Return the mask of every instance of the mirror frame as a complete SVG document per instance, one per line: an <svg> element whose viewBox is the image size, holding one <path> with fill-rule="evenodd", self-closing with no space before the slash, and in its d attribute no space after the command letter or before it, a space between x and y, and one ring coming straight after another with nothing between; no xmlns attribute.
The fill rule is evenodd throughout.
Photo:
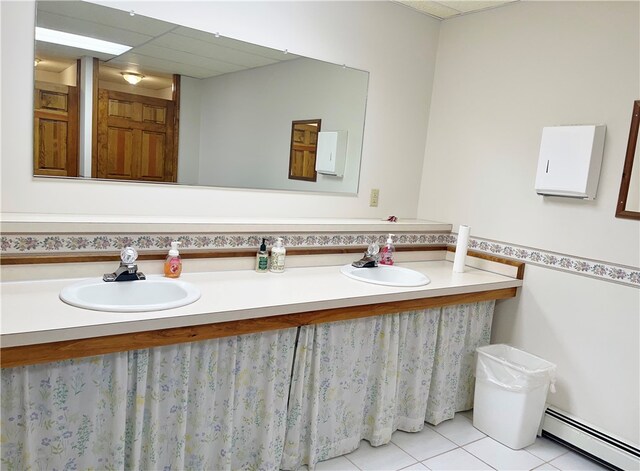
<svg viewBox="0 0 640 471"><path fill-rule="evenodd" d="M619 195L616 210L615 217L620 218L640 220L640 212L628 210L626 208L633 167L635 152L638 143L638 139L640 120L640 100L635 100L634 103L625 160L622 176ZM636 175L636 178L640 178L640 175Z"/></svg>

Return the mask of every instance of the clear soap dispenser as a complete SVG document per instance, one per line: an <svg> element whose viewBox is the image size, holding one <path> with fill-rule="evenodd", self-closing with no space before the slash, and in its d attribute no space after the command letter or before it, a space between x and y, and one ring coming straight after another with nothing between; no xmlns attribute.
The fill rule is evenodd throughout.
<svg viewBox="0 0 640 471"><path fill-rule="evenodd" d="M164 263L164 273L165 277L173 278L177 278L180 276L182 269L182 261L178 249L179 241L171 241L171 248L169 251Z"/></svg>
<svg viewBox="0 0 640 471"><path fill-rule="evenodd" d="M386 265L394 265L394 252L395 250L393 244L392 237L396 234L389 234L385 245L382 249L379 264Z"/></svg>
<svg viewBox="0 0 640 471"><path fill-rule="evenodd" d="M283 240L280 236L271 250L271 258L270 271L276 273L280 273L284 271L285 263L285 258L286 250L283 243Z"/></svg>

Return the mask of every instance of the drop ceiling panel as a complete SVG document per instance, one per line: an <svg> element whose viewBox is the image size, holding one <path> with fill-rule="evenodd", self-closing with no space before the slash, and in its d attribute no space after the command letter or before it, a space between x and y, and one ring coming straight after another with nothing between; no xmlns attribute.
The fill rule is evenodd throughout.
<svg viewBox="0 0 640 471"><path fill-rule="evenodd" d="M286 54L282 51L224 37L216 37L210 33L204 32L183 27L178 27L171 33L177 34L215 44L221 47L224 47L234 51L238 51L271 59L278 61L295 59L299 56L290 53Z"/></svg>
<svg viewBox="0 0 640 471"><path fill-rule="evenodd" d="M466 13L483 10L483 9L492 8L503 5L511 2L507 1L490 1L458 0L452 1L439 1L440 4L459 11L459 12Z"/></svg>
<svg viewBox="0 0 640 471"><path fill-rule="evenodd" d="M85 56L96 57L101 60L106 61L115 57L110 54L102 53L91 50L87 50L79 48L74 48L51 43L47 43L40 41L36 41L36 58L43 58L53 57L62 58L70 60L75 60Z"/></svg>
<svg viewBox="0 0 640 471"><path fill-rule="evenodd" d="M138 15L130 16L128 12L85 2L77 1L40 1L37 6L38 12L38 25L41 12L49 12L56 13L61 16L68 17L71 25L76 21L81 21L92 24L95 29L100 25L110 26L114 30L134 32L148 36L156 36L168 31L175 27L174 25L158 20L143 17ZM118 42L116 37L110 39Z"/></svg>
<svg viewBox="0 0 640 471"><path fill-rule="evenodd" d="M436 2L422 1L417 1L407 0L405 1L400 1L400 3L415 9L419 11L441 19L459 15L460 13L459 11L446 6Z"/></svg>
<svg viewBox="0 0 640 471"><path fill-rule="evenodd" d="M169 49L151 44L148 44L135 49L134 54L138 57L139 63L143 67L149 65L149 59L154 59L168 61L178 65L178 67L186 66L189 67L197 67L203 70L210 70L212 75L217 75L242 70L246 67L201 56L182 51L177 51L173 49ZM126 52L122 59L128 60Z"/></svg>
<svg viewBox="0 0 640 471"><path fill-rule="evenodd" d="M153 36L141 34L135 31L131 31L106 25L101 25L90 21L58 15L46 12L38 13L37 25L43 27L58 31L66 32L113 42L130 46L135 46L144 43L153 38Z"/></svg>
<svg viewBox="0 0 640 471"><path fill-rule="evenodd" d="M217 74L210 69L186 64L173 62L165 59L160 59L153 57L148 57L130 53L125 54L108 62L108 66L118 66L125 70L133 71L145 74L146 70L163 73L170 74L174 73L195 78L206 78Z"/></svg>
<svg viewBox="0 0 640 471"><path fill-rule="evenodd" d="M198 61L213 60L215 57L215 63L221 66L226 63L227 71L235 71L244 68L249 68L262 66L271 64L277 61L259 55L251 54L221 46L213 41L204 41L176 34L170 33L156 39L150 43L135 50L146 55L150 55L146 49L150 46L154 46L166 51L170 59L172 54L183 54L193 65L198 65Z"/></svg>
<svg viewBox="0 0 640 471"><path fill-rule="evenodd" d="M418 0L396 0L398 2L422 12L441 19L451 18L460 15L485 10L485 9L499 7L518 0L485 1L483 0L444 0L440 1Z"/></svg>

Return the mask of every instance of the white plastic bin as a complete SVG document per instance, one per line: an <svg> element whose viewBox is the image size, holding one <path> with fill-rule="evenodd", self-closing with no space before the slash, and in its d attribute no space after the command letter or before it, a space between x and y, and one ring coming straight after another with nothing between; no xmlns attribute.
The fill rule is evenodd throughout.
<svg viewBox="0 0 640 471"><path fill-rule="evenodd" d="M513 449L521 449L534 443L542 420L548 391L555 392L555 365L538 357L504 344L498 344L477 348L477 360L473 418L473 425L489 436Z"/></svg>

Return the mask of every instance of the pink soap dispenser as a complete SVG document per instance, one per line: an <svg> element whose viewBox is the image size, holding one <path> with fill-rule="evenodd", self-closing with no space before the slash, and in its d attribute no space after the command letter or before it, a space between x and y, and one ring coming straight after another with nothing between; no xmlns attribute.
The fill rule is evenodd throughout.
<svg viewBox="0 0 640 471"><path fill-rule="evenodd" d="M178 247L180 243L179 241L172 241L171 244L171 250L169 251L164 263L164 273L165 277L173 278L177 278L181 275L182 269L182 260L179 254Z"/></svg>
<svg viewBox="0 0 640 471"><path fill-rule="evenodd" d="M384 265L394 265L394 252L395 250L393 244L392 238L395 234L389 234L385 245L382 249L379 264Z"/></svg>

